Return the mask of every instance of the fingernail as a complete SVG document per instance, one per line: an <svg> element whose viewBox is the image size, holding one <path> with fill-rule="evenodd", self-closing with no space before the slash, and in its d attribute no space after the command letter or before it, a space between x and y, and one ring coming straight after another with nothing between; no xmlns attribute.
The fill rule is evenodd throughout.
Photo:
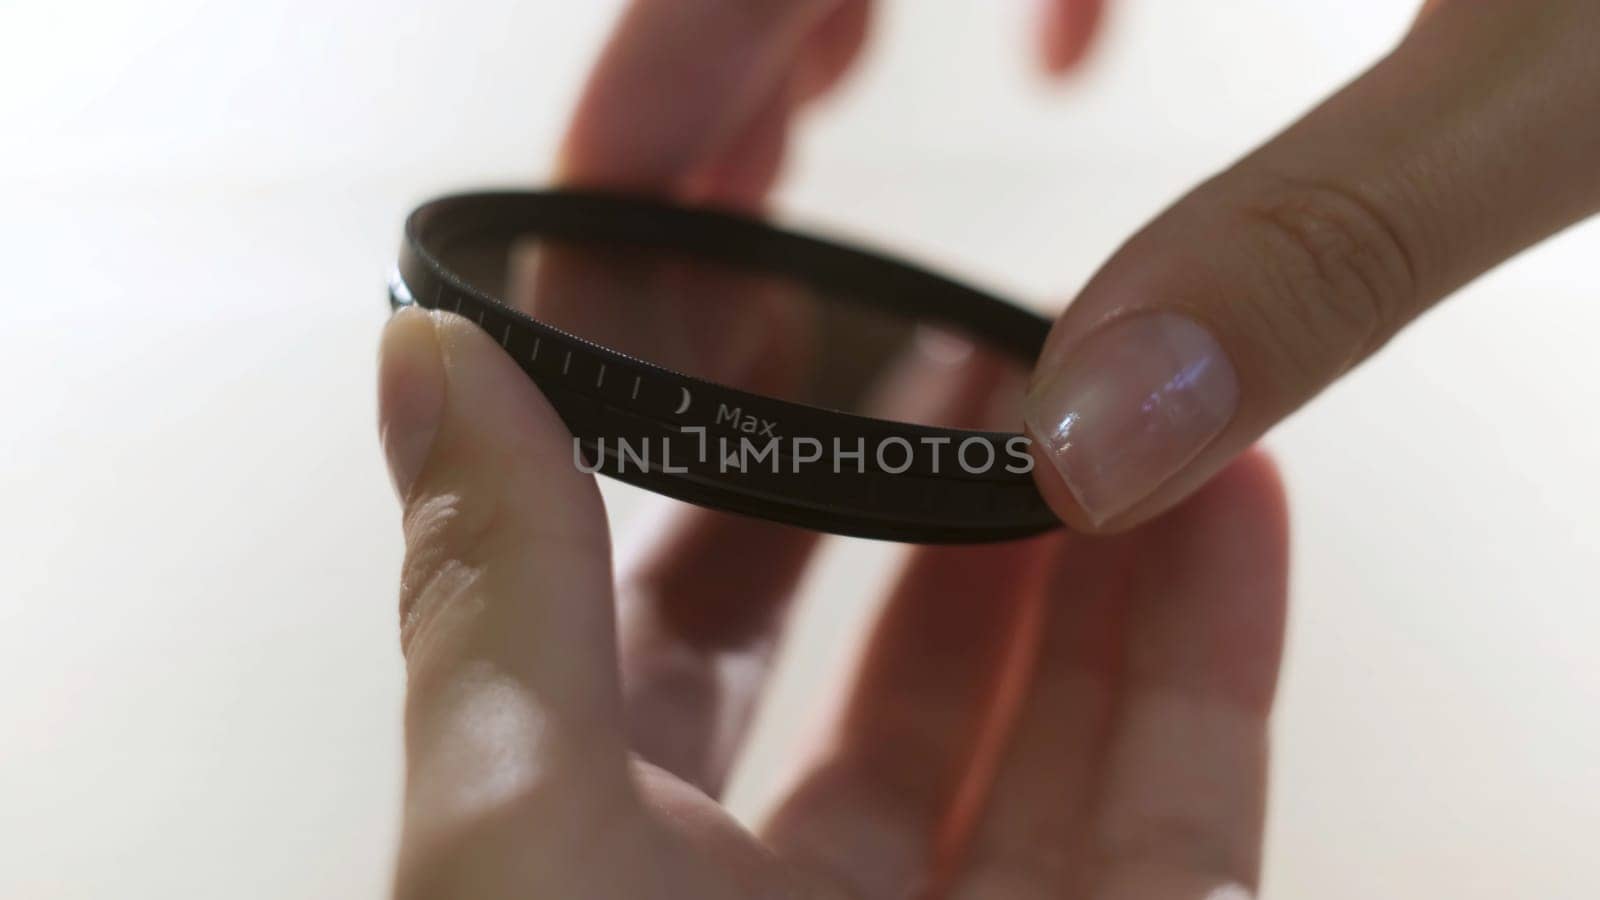
<svg viewBox="0 0 1600 900"><path fill-rule="evenodd" d="M1024 421L1090 520L1097 526L1144 500L1199 453L1232 420L1238 401L1237 375L1221 346L1203 326L1184 315L1152 312L1117 320L1090 334L1051 370L1043 371L1025 402Z"/></svg>
<svg viewBox="0 0 1600 900"><path fill-rule="evenodd" d="M444 370L434 316L423 310L409 307L394 315L385 328L380 347L379 382L379 417L380 437L396 492L403 499L407 496L426 463L439 427L445 396Z"/></svg>

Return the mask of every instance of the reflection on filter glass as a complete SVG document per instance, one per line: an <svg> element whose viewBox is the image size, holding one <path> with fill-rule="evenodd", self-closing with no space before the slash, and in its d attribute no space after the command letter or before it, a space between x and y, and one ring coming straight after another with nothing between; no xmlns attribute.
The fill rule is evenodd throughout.
<svg viewBox="0 0 1600 900"><path fill-rule="evenodd" d="M514 243L508 254L457 248L445 262L475 285L544 323L625 354L674 371L744 390L826 408L927 425L1015 431L1020 427L1020 402L1027 372L1022 362L962 334L829 294L801 281L653 248L529 238Z"/></svg>

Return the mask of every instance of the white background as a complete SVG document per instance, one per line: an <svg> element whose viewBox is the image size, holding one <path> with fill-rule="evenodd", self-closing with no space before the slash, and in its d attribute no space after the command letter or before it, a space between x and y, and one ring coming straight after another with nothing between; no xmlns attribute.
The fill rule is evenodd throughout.
<svg viewBox="0 0 1600 900"><path fill-rule="evenodd" d="M394 612L399 528L373 433L373 352L386 311L381 282L409 204L444 188L541 180L577 87L617 6L588 0L10 2L0 5L0 411L0 897L358 897L383 895L397 825L401 675ZM1292 630L1278 721L1265 893L1278 897L1593 897L1593 841L1600 836L1600 532L1597 227L1574 230L1476 283L1269 438L1287 471L1296 518ZM1061 87L1033 75L1023 2L886 1L869 60L805 131L779 205L798 218L886 243L1044 305L1059 305L1139 222L1362 68L1396 40L1413 11L1398 2L1121 2L1089 72ZM734 785L738 808L754 812L768 797L769 762L804 731L817 687L848 661L849 636L870 611L861 583L884 569L887 547L837 541L813 583L751 761ZM644 523L638 494L607 488L624 543Z"/></svg>

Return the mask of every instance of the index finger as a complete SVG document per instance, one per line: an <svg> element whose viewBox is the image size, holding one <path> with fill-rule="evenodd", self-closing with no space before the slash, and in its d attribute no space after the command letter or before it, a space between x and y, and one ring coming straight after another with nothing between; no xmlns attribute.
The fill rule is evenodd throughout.
<svg viewBox="0 0 1600 900"><path fill-rule="evenodd" d="M1199 488L1268 430L1377 350L1432 304L1528 245L1600 210L1600 73L1600 5L1584 0L1552 0L1540 4L1446 3L1429 13L1391 55L1267 144L1181 199L1124 244L1068 307L1045 343L1026 410L1040 490L1065 522L1084 531L1119 531L1153 518Z"/></svg>

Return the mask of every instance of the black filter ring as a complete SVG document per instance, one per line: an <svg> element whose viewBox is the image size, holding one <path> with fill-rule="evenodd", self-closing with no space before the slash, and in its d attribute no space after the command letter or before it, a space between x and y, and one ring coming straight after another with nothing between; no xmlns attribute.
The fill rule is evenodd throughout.
<svg viewBox="0 0 1600 900"><path fill-rule="evenodd" d="M703 506L837 534L921 543L966 543L1013 539L1047 530L1058 524L1033 485L1022 434L929 427L861 416L742 391L652 365L544 324L467 283L440 262L446 248L461 240L510 242L521 235L630 245L685 253L747 269L788 276L866 305L967 332L1026 362L1036 357L1050 325L1046 319L1003 300L890 257L778 228L751 218L641 197L591 191L557 190L460 194L425 203L408 217L397 269L390 275L390 303L453 311L480 324L537 384L583 447L586 465L625 482ZM769 436L779 437L775 454L761 455Z"/></svg>

